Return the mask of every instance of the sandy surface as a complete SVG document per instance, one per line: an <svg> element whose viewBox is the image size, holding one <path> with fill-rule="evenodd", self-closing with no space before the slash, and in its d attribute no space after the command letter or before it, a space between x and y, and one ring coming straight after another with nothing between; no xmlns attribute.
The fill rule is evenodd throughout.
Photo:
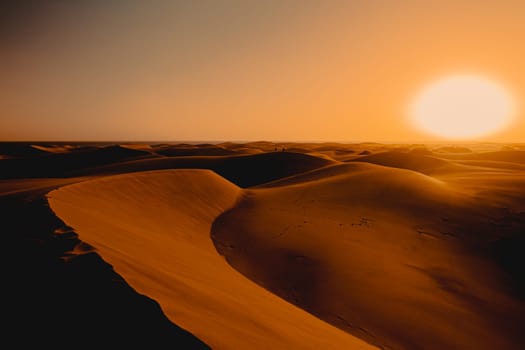
<svg viewBox="0 0 525 350"><path fill-rule="evenodd" d="M234 267L263 286L329 322L375 344L397 349L414 348L437 349L519 349L522 345L523 304L507 294L497 268L462 243L461 235L485 235L490 218L482 216L491 212L484 202L479 202L457 185L411 171L355 162L350 164L339 165L269 185L265 188L249 190L235 208L222 215L214 224L213 236L218 249Z"/></svg>
<svg viewBox="0 0 525 350"><path fill-rule="evenodd" d="M30 144L0 145L0 199L6 206L3 212L22 213L29 204L30 225L20 230L11 216L6 231L22 235L16 246L42 250L45 260L54 255L67 266L80 266L98 276L108 267L134 291L123 306L143 305L135 299L141 294L156 301L167 318L214 348L351 349L377 347L391 349L522 349L525 345L525 280L520 266L524 265L525 233L525 146L517 144L361 144L243 142L214 144ZM65 277L51 268L51 285L74 286L77 291L85 289L89 279ZM57 187L48 196L51 207L71 229L46 215L33 216L44 208L42 195ZM165 324L152 306L145 319ZM75 236L80 238L55 248L57 238ZM56 309L68 309L59 305L62 298L51 290ZM56 232L39 239L32 238L40 230ZM28 259L25 265L28 273L37 260ZM85 256L90 264L72 263ZM107 301L96 310L112 309ZM124 314L123 309L114 309L112 315ZM117 287L103 282L108 291ZM163 335L172 332L163 326Z"/></svg>

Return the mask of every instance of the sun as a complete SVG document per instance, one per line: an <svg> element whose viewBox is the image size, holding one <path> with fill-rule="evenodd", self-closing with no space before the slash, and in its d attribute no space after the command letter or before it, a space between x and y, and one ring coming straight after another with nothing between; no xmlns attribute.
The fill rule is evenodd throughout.
<svg viewBox="0 0 525 350"><path fill-rule="evenodd" d="M469 139L487 135L502 130L511 123L514 112L514 105L511 95L500 85L484 77L473 75L455 75L442 78L426 86L416 98L411 106L410 115L416 127L427 133L437 136L450 139Z"/></svg>

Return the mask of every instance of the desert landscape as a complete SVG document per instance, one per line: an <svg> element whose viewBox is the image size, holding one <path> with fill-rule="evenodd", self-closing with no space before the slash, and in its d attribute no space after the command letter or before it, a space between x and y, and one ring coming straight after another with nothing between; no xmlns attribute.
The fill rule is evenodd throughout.
<svg viewBox="0 0 525 350"><path fill-rule="evenodd" d="M199 144L99 143L0 143L0 186L7 261L17 267L3 279L10 293L8 318L12 320L12 334L28 334L17 342L31 342L37 336L41 344L62 344L81 340L125 345L146 344L168 347L228 349L522 349L525 344L525 282L522 271L525 243L525 144L482 144L278 143L266 142Z"/></svg>
<svg viewBox="0 0 525 350"><path fill-rule="evenodd" d="M340 1L296 0L133 0L123 1L5 0L0 2L0 221L3 264L3 348L81 349L348 350L525 350L525 30L525 3L513 0L362 0Z"/></svg>

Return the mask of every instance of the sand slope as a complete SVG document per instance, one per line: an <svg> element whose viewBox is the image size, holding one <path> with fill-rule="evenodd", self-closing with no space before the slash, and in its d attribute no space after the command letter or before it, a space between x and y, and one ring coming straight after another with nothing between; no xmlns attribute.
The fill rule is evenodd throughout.
<svg viewBox="0 0 525 350"><path fill-rule="evenodd" d="M37 179L13 181L0 181L0 207L2 230L3 260L2 281L4 302L2 310L3 323L3 342L21 350L37 347L57 349L69 349L76 344L97 349L102 344L108 347L125 348L175 348L210 349L204 343L166 318L156 301L134 291L123 279L86 244L80 241L75 233L53 214L44 195L54 189L72 182L79 182L86 179L72 179Z"/></svg>
<svg viewBox="0 0 525 350"><path fill-rule="evenodd" d="M113 176L64 187L49 193L49 202L53 210L80 234L81 239L97 248L101 255L138 291L158 301L168 317L216 349L365 349L371 346L293 306L250 281L229 266L217 252L210 238L211 226L216 217L235 204L241 194L241 189L211 171L203 170L169 170Z"/></svg>
<svg viewBox="0 0 525 350"><path fill-rule="evenodd" d="M266 288L333 324L385 348L402 349L522 349L525 305L513 297L503 281L504 275L491 260L475 253L495 229L490 223L491 202L483 201L461 187L459 182L451 183L412 171L356 162L348 164L331 166L264 185L257 189L248 190L237 206L219 217L214 224L212 237L218 249L234 267Z"/></svg>

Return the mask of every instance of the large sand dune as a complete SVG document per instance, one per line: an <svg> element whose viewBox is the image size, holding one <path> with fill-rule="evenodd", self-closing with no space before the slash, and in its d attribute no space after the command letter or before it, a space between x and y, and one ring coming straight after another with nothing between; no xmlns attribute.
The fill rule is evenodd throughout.
<svg viewBox="0 0 525 350"><path fill-rule="evenodd" d="M2 281L4 302L2 310L3 324L3 342L15 348L26 349L38 347L57 349L70 349L73 345L85 348L113 347L118 348L171 348L210 349L207 345L169 320L164 314L156 301L135 291L123 278L88 245L78 239L78 235L55 215L48 206L45 194L58 187L87 179L37 179L0 181L0 203L2 242L4 249L2 253L3 268Z"/></svg>
<svg viewBox="0 0 525 350"><path fill-rule="evenodd" d="M233 266L262 285L323 319L379 345L397 349L519 349L524 308L496 286L501 285L496 268L485 260L473 254L462 244L461 235L476 234L483 224L479 216L482 204L477 204L463 192L444 182L412 171L384 167L362 163L338 165L269 184L260 189L248 191L237 206L223 215L215 222L213 236L218 249Z"/></svg>
<svg viewBox="0 0 525 350"><path fill-rule="evenodd" d="M140 173L110 177L64 187L49 194L50 206L70 225L80 233L82 240L96 247L104 258L138 291L157 300L168 317L217 349L367 349L369 345L299 309L253 283L230 267L216 251L210 237L211 226L216 217L236 203L241 193L239 188L210 171L202 170L178 170Z"/></svg>

